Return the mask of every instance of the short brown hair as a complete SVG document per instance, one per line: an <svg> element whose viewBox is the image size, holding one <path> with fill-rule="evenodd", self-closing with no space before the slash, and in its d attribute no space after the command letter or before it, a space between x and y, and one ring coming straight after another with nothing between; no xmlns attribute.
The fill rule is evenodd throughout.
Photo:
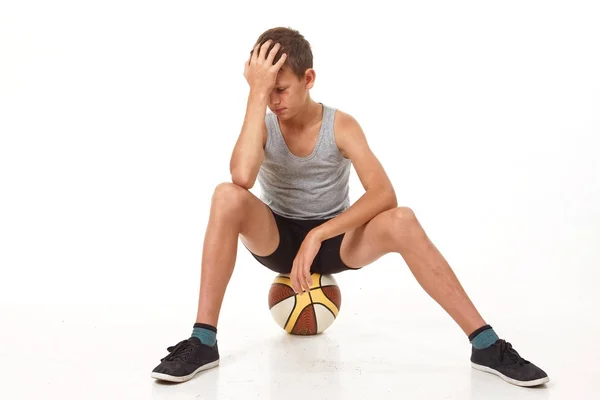
<svg viewBox="0 0 600 400"><path fill-rule="evenodd" d="M274 65L280 58L284 52L287 56L284 66L288 66L291 70L298 78L302 79L306 70L313 67L313 57L311 48L309 42L297 31L290 28L281 27L277 27L268 30L261 34L255 43L254 47L259 44L261 45L269 40L273 41L268 50L276 43L280 43L281 46L273 61Z"/></svg>

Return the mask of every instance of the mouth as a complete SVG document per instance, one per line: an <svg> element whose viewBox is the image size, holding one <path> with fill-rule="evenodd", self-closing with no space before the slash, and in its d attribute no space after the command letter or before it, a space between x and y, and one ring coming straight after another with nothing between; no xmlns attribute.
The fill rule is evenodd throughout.
<svg viewBox="0 0 600 400"><path fill-rule="evenodd" d="M286 108L282 108L278 109L274 110L274 111L276 114L280 114L286 110Z"/></svg>

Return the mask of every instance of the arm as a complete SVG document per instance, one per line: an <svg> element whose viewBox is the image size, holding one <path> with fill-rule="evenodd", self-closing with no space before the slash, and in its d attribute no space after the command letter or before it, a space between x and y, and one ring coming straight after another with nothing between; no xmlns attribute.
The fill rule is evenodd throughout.
<svg viewBox="0 0 600 400"><path fill-rule="evenodd" d="M268 99L268 94L251 91L248 98L246 114L240 135L233 150L230 162L230 170L232 182L249 190L254 185L260 166L264 160L264 147L266 140L267 131L265 121L265 116Z"/></svg>
<svg viewBox="0 0 600 400"><path fill-rule="evenodd" d="M369 147L365 136L358 122L350 115L337 111L334 126L336 142L340 150L352 163L366 192L350 207L344 212L312 230L309 234L315 236L318 240L323 241L358 227L364 224L382 212L397 207L397 201L394 189L386 173L381 164Z"/></svg>
<svg viewBox="0 0 600 400"><path fill-rule="evenodd" d="M279 43L274 44L267 55L267 53L273 41L269 40L262 44L258 43L251 53L250 59L245 63L244 75L250 87L246 113L243 126L231 156L230 163L230 170L232 182L247 189L251 188L254 184L261 165L264 160L264 149L267 133L265 121L266 110L270 94L275 84L278 72L284 64L287 57L285 52L274 65L273 63L275 56L281 47Z"/></svg>
<svg viewBox="0 0 600 400"><path fill-rule="evenodd" d="M310 267L320 248L323 241L349 231L364 224L382 212L397 206L397 202L395 192L389 179L382 166L370 149L362 130L354 118L337 110L334 123L335 140L338 147L344 156L350 159L366 191L364 195L350 207L339 215L311 230L304 239L294 260L290 276L295 293L299 293L303 290L309 290L312 282Z"/></svg>

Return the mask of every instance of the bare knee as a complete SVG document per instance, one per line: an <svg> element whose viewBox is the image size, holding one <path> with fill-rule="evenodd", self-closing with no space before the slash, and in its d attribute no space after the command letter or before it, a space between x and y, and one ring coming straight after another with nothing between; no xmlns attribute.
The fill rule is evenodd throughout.
<svg viewBox="0 0 600 400"><path fill-rule="evenodd" d="M391 216L392 221L389 225L391 229L391 234L395 240L397 240L401 245L411 241L411 240L416 238L422 234L422 230L415 214L409 207L398 207L392 211Z"/></svg>
<svg viewBox="0 0 600 400"><path fill-rule="evenodd" d="M393 217L397 224L406 225L416 222L416 216L414 212L411 208L407 207L398 207L393 210Z"/></svg>
<svg viewBox="0 0 600 400"><path fill-rule="evenodd" d="M219 214L231 216L238 215L243 211L248 198L249 193L248 190L240 186L230 182L224 182L216 185L212 198L212 210L219 213Z"/></svg>

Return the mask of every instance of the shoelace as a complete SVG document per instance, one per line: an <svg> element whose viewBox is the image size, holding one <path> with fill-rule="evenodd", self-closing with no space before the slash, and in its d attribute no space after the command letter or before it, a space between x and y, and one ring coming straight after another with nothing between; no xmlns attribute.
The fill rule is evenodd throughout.
<svg viewBox="0 0 600 400"><path fill-rule="evenodd" d="M190 343L188 339L185 339L173 346L168 347L167 349L170 353L160 361L173 361L179 359L184 361L194 347L192 343Z"/></svg>
<svg viewBox="0 0 600 400"><path fill-rule="evenodd" d="M524 365L530 363L520 356L516 350L512 347L511 343L507 342L503 339L499 339L496 343L499 349L500 355L500 359L501 363L506 357L514 363L518 363L520 365Z"/></svg>

